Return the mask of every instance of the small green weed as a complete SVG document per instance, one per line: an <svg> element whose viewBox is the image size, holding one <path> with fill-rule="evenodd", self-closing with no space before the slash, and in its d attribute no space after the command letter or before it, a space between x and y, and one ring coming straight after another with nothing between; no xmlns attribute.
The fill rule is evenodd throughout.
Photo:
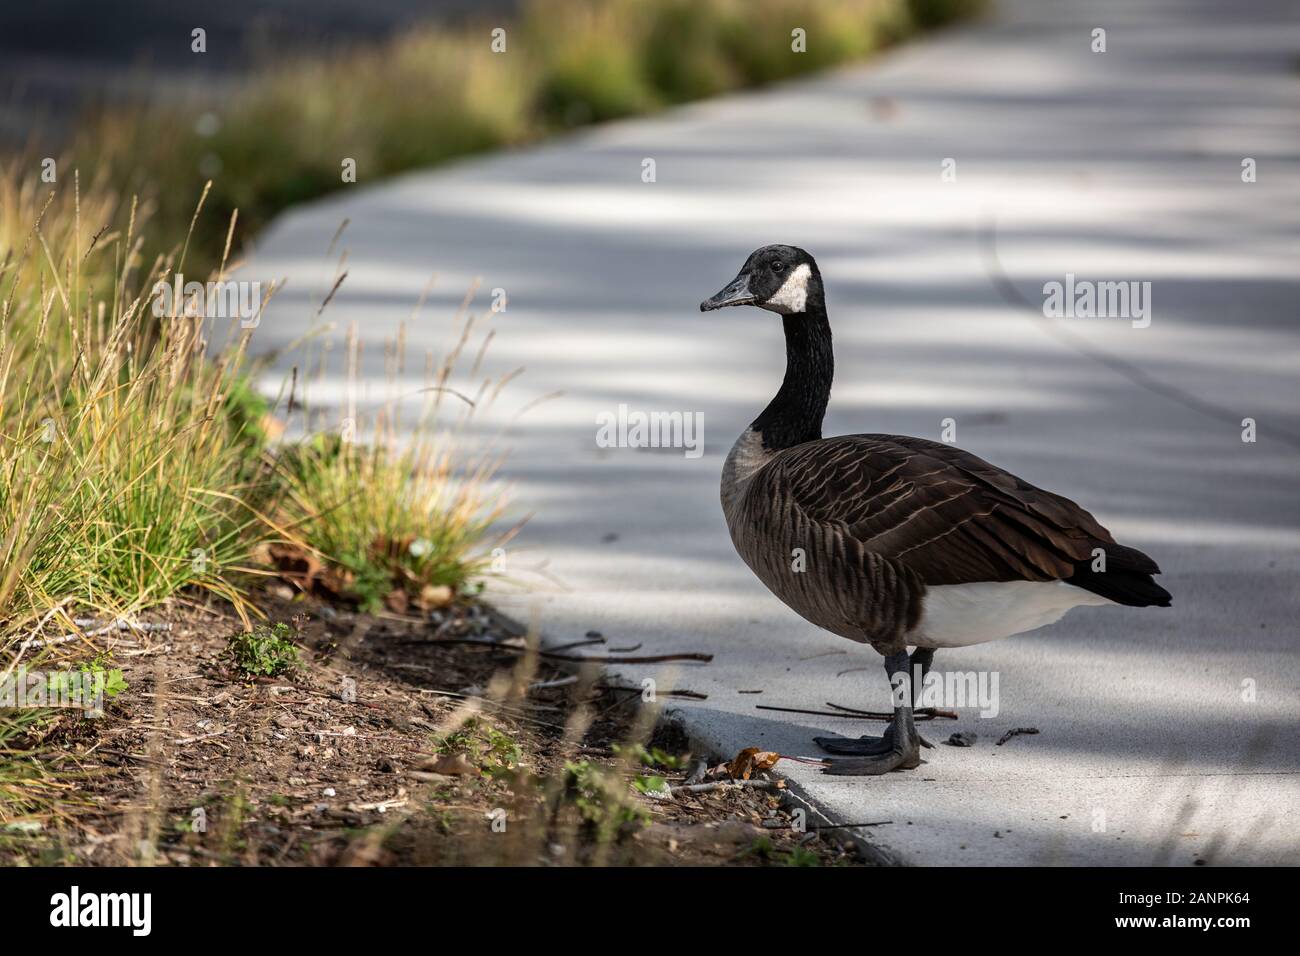
<svg viewBox="0 0 1300 956"><path fill-rule="evenodd" d="M468 720L457 730L438 739L435 743L435 752L448 755L459 753L489 776L495 778L517 768L522 755L519 743L487 721L474 716Z"/></svg>
<svg viewBox="0 0 1300 956"><path fill-rule="evenodd" d="M800 867L820 867L820 859L816 854L802 847L796 846L788 851L778 850L769 838L764 836L756 839L740 854L742 858L751 856L768 863L779 866Z"/></svg>
<svg viewBox="0 0 1300 956"><path fill-rule="evenodd" d="M598 843L608 843L624 833L647 825L650 819L648 811L634 802L627 786L619 776L606 767L585 760L565 763L564 794L573 804Z"/></svg>
<svg viewBox="0 0 1300 956"><path fill-rule="evenodd" d="M680 770L684 768L687 758L683 755L673 755L658 747L647 747L639 742L628 745L615 744L612 749L616 755L625 760L629 760L647 768L670 770Z"/></svg>
<svg viewBox="0 0 1300 956"><path fill-rule="evenodd" d="M278 676L296 669L300 664L299 651L293 640L298 632L286 622L277 622L270 626L260 625L249 631L234 635L229 639L228 652L238 670L248 676Z"/></svg>

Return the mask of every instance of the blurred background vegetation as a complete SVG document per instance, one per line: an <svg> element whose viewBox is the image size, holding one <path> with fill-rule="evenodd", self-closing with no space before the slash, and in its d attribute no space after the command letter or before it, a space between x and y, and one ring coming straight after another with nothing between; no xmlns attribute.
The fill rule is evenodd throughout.
<svg viewBox="0 0 1300 956"><path fill-rule="evenodd" d="M733 90L765 84L861 58L923 30L974 14L981 0L538 0L474 8L455 1L436 6L439 22L412 22L427 5L389 1L351 17L352 43L342 40L334 6L281 10L280 16L302 16L302 26L277 31L284 44L268 40L268 26L249 15L246 36L239 37L227 12L206 37L208 53L192 53L190 29L210 19L206 12L171 3L150 28L166 82L151 81L140 66L131 82L103 85L118 95L102 95L73 122L51 120L45 136L28 137L22 146L30 156L61 155L60 169L71 168L149 204L158 237L173 237L187 229L196 199L208 179L214 184L193 242L191 271L212 267L221 251L230 214L240 211L236 248L284 208L343 187L342 162L354 159L359 183L487 150L515 146L586 124L611 120ZM793 30L805 31L806 52L792 51ZM504 29L504 52L493 51L493 29ZM28 12L26 30L41 29ZM235 59L230 47L252 48ZM226 63L225 71L209 69L208 62Z"/></svg>

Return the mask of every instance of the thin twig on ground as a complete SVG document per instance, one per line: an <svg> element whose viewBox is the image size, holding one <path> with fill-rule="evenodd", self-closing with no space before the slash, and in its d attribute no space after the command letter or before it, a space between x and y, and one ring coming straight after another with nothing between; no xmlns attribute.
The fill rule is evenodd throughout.
<svg viewBox="0 0 1300 956"><path fill-rule="evenodd" d="M819 716L837 717L843 719L857 719L889 721L895 717L892 712L877 712L844 710L836 711L828 711L785 707L770 705L755 705L756 709ZM914 720L919 721L926 721L938 718L957 719L958 715L953 712L925 708L914 711Z"/></svg>
<svg viewBox="0 0 1300 956"><path fill-rule="evenodd" d="M669 788L669 792L675 796L680 793L699 794L728 789L753 789L769 791L773 791L785 789L785 784L783 780L753 780L725 781L677 786Z"/></svg>
<svg viewBox="0 0 1300 956"><path fill-rule="evenodd" d="M693 661L707 663L713 660L713 654L692 652L658 655L644 655L640 656L622 655L591 656L566 654L554 651L536 650L531 652L544 659L568 661L580 663L653 663ZM486 640L458 639L408 640L397 642L403 644L420 644L433 647L453 645L482 647L507 653L518 654L530 653L529 648Z"/></svg>

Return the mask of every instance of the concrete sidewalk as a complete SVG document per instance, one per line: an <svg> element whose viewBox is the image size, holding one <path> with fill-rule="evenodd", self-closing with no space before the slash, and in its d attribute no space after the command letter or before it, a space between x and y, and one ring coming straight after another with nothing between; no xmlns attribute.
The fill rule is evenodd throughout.
<svg viewBox="0 0 1300 956"><path fill-rule="evenodd" d="M354 190L281 217L242 277L290 279L254 336L255 351L282 347L304 332L335 274L326 248L345 217L348 278L325 314L340 327L359 323L369 379L383 380L383 348L436 272L430 304L406 333L415 371L425 349L445 350L455 307L476 276L482 312L494 287L508 294L485 365L495 372L526 366L487 423L560 389L506 431L520 510L536 512L510 559L518 566L542 561L559 582L497 600L559 641L599 629L616 645L643 643L643 652L713 651L712 665L624 669L709 696L680 710L694 735L725 754L750 746L808 756L816 732L877 733L881 725L755 709L888 705L879 656L811 627L773 599L733 554L717 500L721 458L779 385L785 361L779 320L752 309L699 315L695 305L728 281L753 247L776 241L806 246L822 265L837 348L837 379L825 433L876 431L939 438L943 419L955 420L957 444L1086 506L1121 539L1160 561L1173 610L1078 609L1057 625L999 643L938 653L937 669L998 674L999 714L921 725L936 742L961 729L980 735L974 748L937 747L920 770L873 779L831 778L793 762L780 769L840 822L893 821L864 832L886 859L925 864L1297 863L1300 838L1291 817L1300 807L1300 653L1296 652L1300 443L1297 191L1300 187L1300 28L1286 0L1255 3L1071 2L1003 2L990 20L901 49L866 67L595 130L568 140ZM1077 278L1152 282L1152 321L1042 318L1043 282ZM597 448L596 420L618 408L702 413L706 452ZM341 362L313 397L339 399ZM1042 732L994 745L1005 730L1026 725ZM1107 29L1107 53L1090 52L1092 28ZM1241 419L1256 419L1259 441L1243 443ZM1259 181L1242 183L1242 158L1256 160ZM956 182L940 181L943 159L956 160ZM657 182L642 182L643 159L655 159Z"/></svg>

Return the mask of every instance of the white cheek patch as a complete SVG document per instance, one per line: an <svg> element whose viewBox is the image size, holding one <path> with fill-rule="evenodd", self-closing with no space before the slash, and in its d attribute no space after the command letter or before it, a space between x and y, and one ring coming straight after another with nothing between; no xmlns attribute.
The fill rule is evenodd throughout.
<svg viewBox="0 0 1300 956"><path fill-rule="evenodd" d="M805 263L798 266L789 276L778 291L765 302L762 307L781 314L801 313L805 311L807 296L807 285L811 273L809 265Z"/></svg>

